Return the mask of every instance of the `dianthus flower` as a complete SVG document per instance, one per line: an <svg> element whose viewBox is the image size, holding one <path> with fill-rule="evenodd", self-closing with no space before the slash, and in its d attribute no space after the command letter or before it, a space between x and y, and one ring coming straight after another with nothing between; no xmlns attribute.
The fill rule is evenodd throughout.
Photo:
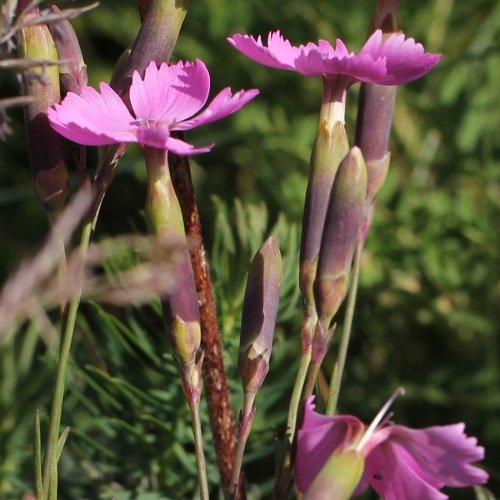
<svg viewBox="0 0 500 500"><path fill-rule="evenodd" d="M65 137L75 142L90 146L98 146L116 143L138 143L160 149L166 149L178 155L190 155L209 151L213 145L196 148L192 145L176 137L172 137L171 132L190 130L198 126L213 122L237 111L258 94L257 89L232 93L229 87L222 90L202 112L194 116L206 104L210 86L210 78L208 70L202 61L198 59L194 62L179 62L173 65L162 63L158 69L154 60L149 64L142 79L138 72L134 73L129 93L130 104L134 114L133 116L117 93L107 83L100 83L100 92L90 87L83 87L80 95L70 92L63 101L48 109L48 115L52 127Z"/></svg>
<svg viewBox="0 0 500 500"><path fill-rule="evenodd" d="M407 38L402 34L395 34L384 39L382 30L376 30L370 37L357 55L349 51L341 39L337 39L335 49L327 40L319 40L318 45L311 42L304 45L294 46L277 31L269 33L267 47L263 45L261 37L256 38L246 35L236 34L227 39L235 48L251 59L266 66L298 72L306 76L321 76L324 80L325 86L334 84L336 88L334 93L337 101L344 103L336 118L343 122L345 91L350 85L359 81L384 85L400 85L418 78L428 72L440 60L440 54L426 53L422 45L411 38Z"/></svg>
<svg viewBox="0 0 500 500"><path fill-rule="evenodd" d="M485 483L488 479L488 473L471 464L484 458L484 448L477 445L477 439L464 435L464 424L460 423L444 426L435 426L422 429L414 429L381 421L397 392L381 410L375 420L368 428L356 417L347 415L333 416L320 415L314 411L313 396L306 401L303 424L298 433L298 443L295 470L296 481L299 491L307 492L328 459L334 454L347 456L352 452L360 452L364 460L364 470L354 494L360 493L370 484L384 500L416 499L441 500L449 498L438 490L444 487L463 487ZM323 476L321 485L324 489L326 482ZM339 474L348 472L337 470Z"/></svg>

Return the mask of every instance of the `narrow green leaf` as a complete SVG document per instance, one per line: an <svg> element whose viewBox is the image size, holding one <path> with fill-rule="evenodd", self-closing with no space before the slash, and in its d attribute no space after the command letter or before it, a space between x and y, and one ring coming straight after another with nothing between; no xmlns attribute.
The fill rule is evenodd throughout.
<svg viewBox="0 0 500 500"><path fill-rule="evenodd" d="M65 427L59 438L57 450L55 463L58 464L61 455L66 441L70 431L70 427L68 426L66 427Z"/></svg>
<svg viewBox="0 0 500 500"><path fill-rule="evenodd" d="M40 410L36 409L33 427L33 433L34 437L33 444L34 477L36 497L40 500L43 500L42 466L41 449L41 441L40 418L39 411Z"/></svg>

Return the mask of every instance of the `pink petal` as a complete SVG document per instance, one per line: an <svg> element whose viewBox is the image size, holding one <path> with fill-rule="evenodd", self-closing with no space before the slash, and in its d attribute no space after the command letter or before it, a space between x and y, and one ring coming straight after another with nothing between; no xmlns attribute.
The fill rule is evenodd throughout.
<svg viewBox="0 0 500 500"><path fill-rule="evenodd" d="M408 451L423 470L437 479L443 486L462 487L486 483L489 475L483 470L470 464L484 459L484 448L477 445L477 438L466 436L464 432L465 425L461 423L451 425L430 427L422 429L411 429L404 426L395 425L387 428L390 433L389 441L398 443Z"/></svg>
<svg viewBox="0 0 500 500"><path fill-rule="evenodd" d="M182 156L204 153L210 151L214 144L198 148L196 148L192 145L180 139L172 137L169 129L167 125L159 126L150 126L142 125L138 127L137 137L139 143L160 149L166 149L175 154Z"/></svg>
<svg viewBox="0 0 500 500"><path fill-rule="evenodd" d="M329 417L320 415L313 411L315 407L313 403L314 397L310 397L305 404L303 423L298 432L296 461L295 466L295 478L298 489L303 492L307 490L329 456L346 442L348 443L364 429L363 424L356 418L349 415Z"/></svg>
<svg viewBox="0 0 500 500"><path fill-rule="evenodd" d="M294 46L282 37L279 32L269 34L267 47L263 46L261 39L237 34L228 39L235 48L257 62L272 67L296 71L306 76L343 75L349 78L348 84L360 81L385 85L396 85L408 82L421 76L430 70L441 59L439 54L425 53L423 46L412 39L405 39L404 35L393 35L383 41L382 32L378 29L368 40L358 55L350 52L341 40L337 40L335 49L326 41L320 40L317 45L310 43L306 45Z"/></svg>
<svg viewBox="0 0 500 500"><path fill-rule="evenodd" d="M104 145L119 142L136 142L136 129L133 123L134 119L119 96L106 83L100 83L100 93L91 87L83 87L81 96L70 92L62 102L48 109L48 117L53 128L66 138L78 143L91 146Z"/></svg>
<svg viewBox="0 0 500 500"><path fill-rule="evenodd" d="M439 492L431 477L427 476L408 452L397 443L393 443L388 440L380 445L367 457L365 475L371 485L384 500L418 499L433 500L446 500L447 496Z"/></svg>
<svg viewBox="0 0 500 500"><path fill-rule="evenodd" d="M197 60L193 63L189 62L181 62L170 66L162 62L159 69L153 60L146 69L144 79L136 72L134 73L130 92L130 101L137 118L145 120L164 121L170 124L188 118L198 111L205 103L209 94L210 80L208 71L202 60Z"/></svg>
<svg viewBox="0 0 500 500"><path fill-rule="evenodd" d="M171 129L179 131L191 129L204 124L207 124L220 119L239 110L259 93L258 89L253 89L245 91L241 90L233 95L230 88L226 87L212 101L203 112L191 119L174 125Z"/></svg>
<svg viewBox="0 0 500 500"><path fill-rule="evenodd" d="M360 56L370 56L375 59L381 58L385 58L387 70L386 76L375 83L386 85L399 85L416 79L428 72L438 63L441 57L441 54L426 53L422 44L418 43L412 38L407 38L402 34L396 34L392 35L383 42L382 32L378 29L368 40L360 52Z"/></svg>
<svg viewBox="0 0 500 500"><path fill-rule="evenodd" d="M299 72L307 76L312 76L325 74L334 76L339 75L343 75L351 78L355 81L361 81L371 83L378 82L386 76L386 64L384 59L375 60L370 56L358 56L351 54L345 55L340 58L334 55L317 51L311 51L307 54L303 53L296 59L296 67Z"/></svg>
<svg viewBox="0 0 500 500"><path fill-rule="evenodd" d="M354 54L349 52L347 48L341 39L337 39L336 42L335 54L338 59L342 59L345 57L354 56Z"/></svg>
<svg viewBox="0 0 500 500"><path fill-rule="evenodd" d="M176 138L170 137L167 142L167 148L169 151L181 156L192 155L196 154L209 152L212 148L213 144L208 145L200 148L196 148L192 145L182 140Z"/></svg>
<svg viewBox="0 0 500 500"><path fill-rule="evenodd" d="M292 46L290 42L282 37L279 31L268 34L268 46L264 47L260 36L256 39L252 36L237 34L227 40L238 50L251 59L259 63L270 67L289 70L294 70L294 61L300 51L299 47Z"/></svg>

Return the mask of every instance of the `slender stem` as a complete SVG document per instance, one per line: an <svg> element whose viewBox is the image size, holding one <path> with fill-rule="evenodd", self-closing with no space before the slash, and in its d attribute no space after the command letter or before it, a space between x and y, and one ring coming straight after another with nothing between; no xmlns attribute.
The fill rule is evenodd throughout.
<svg viewBox="0 0 500 500"><path fill-rule="evenodd" d="M228 493L231 480L235 449L235 428L233 415L222 355L222 346L218 323L216 306L213 292L209 266L206 256L201 230L201 224L192 181L188 157L179 157L172 155L169 159L172 181L182 210L186 235L192 244L190 248L191 259L200 308L200 320L202 336L201 341L204 354L203 373L203 378L213 439L216 452L223 489Z"/></svg>
<svg viewBox="0 0 500 500"><path fill-rule="evenodd" d="M307 380L303 393L303 400L307 399L307 398L313 394L314 389L315 385L318 375L320 369L321 363L315 363L314 361L310 364L309 368Z"/></svg>
<svg viewBox="0 0 500 500"><path fill-rule="evenodd" d="M330 383L330 392L327 405L327 415L334 415L338 400L342 379L352 327L357 295L362 251L363 247L363 241L358 241L356 247L354 256L352 276L353 276L347 302L346 311L342 335L337 359Z"/></svg>
<svg viewBox="0 0 500 500"><path fill-rule="evenodd" d="M43 498L42 468L41 451L41 440L40 421L39 410L37 409L35 413L34 426L34 447L33 451L34 467L34 477L36 498L42 500Z"/></svg>
<svg viewBox="0 0 500 500"><path fill-rule="evenodd" d="M256 396L256 392L246 393L245 391L243 408L240 414L239 431L235 455L235 461L233 467L229 496L229 500L236 500L238 497L238 488L240 475L246 443L248 439L255 414L254 400Z"/></svg>
<svg viewBox="0 0 500 500"><path fill-rule="evenodd" d="M293 462L293 449L295 441L296 427L302 396L303 388L312 356L311 345L312 336L317 319L316 315L305 309L301 330L302 346L302 354L300 359L300 363L290 401L287 423L286 434L281 465L277 472L277 477L274 492L274 498L278 500L287 498L288 488Z"/></svg>
<svg viewBox="0 0 500 500"><path fill-rule="evenodd" d="M297 419L299 411L299 406L303 398L301 398L303 389L311 359L311 350L302 354L296 379L291 398L290 403L287 425L287 434L289 437L289 442L293 442L295 434Z"/></svg>
<svg viewBox="0 0 500 500"><path fill-rule="evenodd" d="M65 384L66 372L76 320L81 295L81 291L70 300L67 314L63 322L63 334L61 343L52 405L43 466L43 499L48 498L49 492L49 486L56 489L57 485L51 485L51 478L57 477L54 473L57 469L57 455L59 435ZM92 225L91 221L87 221L82 230L80 245L80 253L85 254L88 248L91 232Z"/></svg>
<svg viewBox="0 0 500 500"><path fill-rule="evenodd" d="M191 413L192 421L192 425L194 440L198 476L200 483L200 490L201 500L209 500L209 493L205 459L203 446L203 442L199 409L199 400L188 398L188 402Z"/></svg>
<svg viewBox="0 0 500 500"><path fill-rule="evenodd" d="M332 373L330 381L328 397L325 412L326 416L332 416L334 413L334 400L333 402L334 386L336 381L338 377L339 364L335 363Z"/></svg>

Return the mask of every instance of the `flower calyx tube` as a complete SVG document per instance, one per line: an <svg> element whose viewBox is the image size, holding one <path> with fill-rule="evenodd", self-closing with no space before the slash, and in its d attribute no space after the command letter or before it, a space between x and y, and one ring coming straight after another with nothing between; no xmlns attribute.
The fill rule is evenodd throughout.
<svg viewBox="0 0 500 500"><path fill-rule="evenodd" d="M244 298L241 327L238 367L243 386L244 396L243 407L239 416L239 430L229 496L231 500L236 498L244 451L256 411L254 404L255 398L268 372L278 308L282 271L281 254L276 240L271 236L266 240L252 260L248 276Z"/></svg>
<svg viewBox="0 0 500 500"><path fill-rule="evenodd" d="M147 172L147 194L145 210L146 220L149 232L153 234L170 237L181 245L180 257L174 266L176 289L171 295L162 299L162 302L169 340L173 352L181 367L195 364L200 345L201 337L199 319L199 308L187 243L185 236L181 209L171 180L168 163L168 151L161 149L153 148L146 146L144 150Z"/></svg>
<svg viewBox="0 0 500 500"><path fill-rule="evenodd" d="M364 205L367 187L367 177L365 164L360 149L354 146L345 157L338 170L332 191L321 242L321 247L314 289L315 302L318 315L318 325L313 341L313 363L320 363L327 349L331 335L330 323L337 312L347 293L352 261L355 249L364 215Z"/></svg>
<svg viewBox="0 0 500 500"><path fill-rule="evenodd" d="M316 313L313 287L316 276L322 236L332 188L338 168L342 160L348 152L348 144L347 135L343 124L340 120L330 124L324 115L328 112L320 114L320 122L311 157L308 183L306 193L301 240L299 284L304 303L305 317L314 317L313 328L317 317ZM303 348L307 350L312 338L302 338ZM311 328L303 329L303 335L311 334ZM322 109L328 108L330 103L325 101Z"/></svg>
<svg viewBox="0 0 500 500"><path fill-rule="evenodd" d="M269 361L271 353L278 307L282 268L280 251L276 240L271 236L266 240L257 253L251 263L244 297L241 328L238 367L245 393L256 393L260 388L269 369Z"/></svg>
<svg viewBox="0 0 500 500"><path fill-rule="evenodd" d="M366 218L362 232L362 241L366 239L372 221L375 199L378 192L384 183L388 172L390 161L390 155L388 151L389 139L393 116L397 86L385 86L374 83L362 83L358 100L358 108L355 143L362 150L366 164L368 180L366 208ZM397 11L399 0L378 0L376 10L372 18L370 32L381 30L385 39L390 36L402 33L401 25Z"/></svg>

